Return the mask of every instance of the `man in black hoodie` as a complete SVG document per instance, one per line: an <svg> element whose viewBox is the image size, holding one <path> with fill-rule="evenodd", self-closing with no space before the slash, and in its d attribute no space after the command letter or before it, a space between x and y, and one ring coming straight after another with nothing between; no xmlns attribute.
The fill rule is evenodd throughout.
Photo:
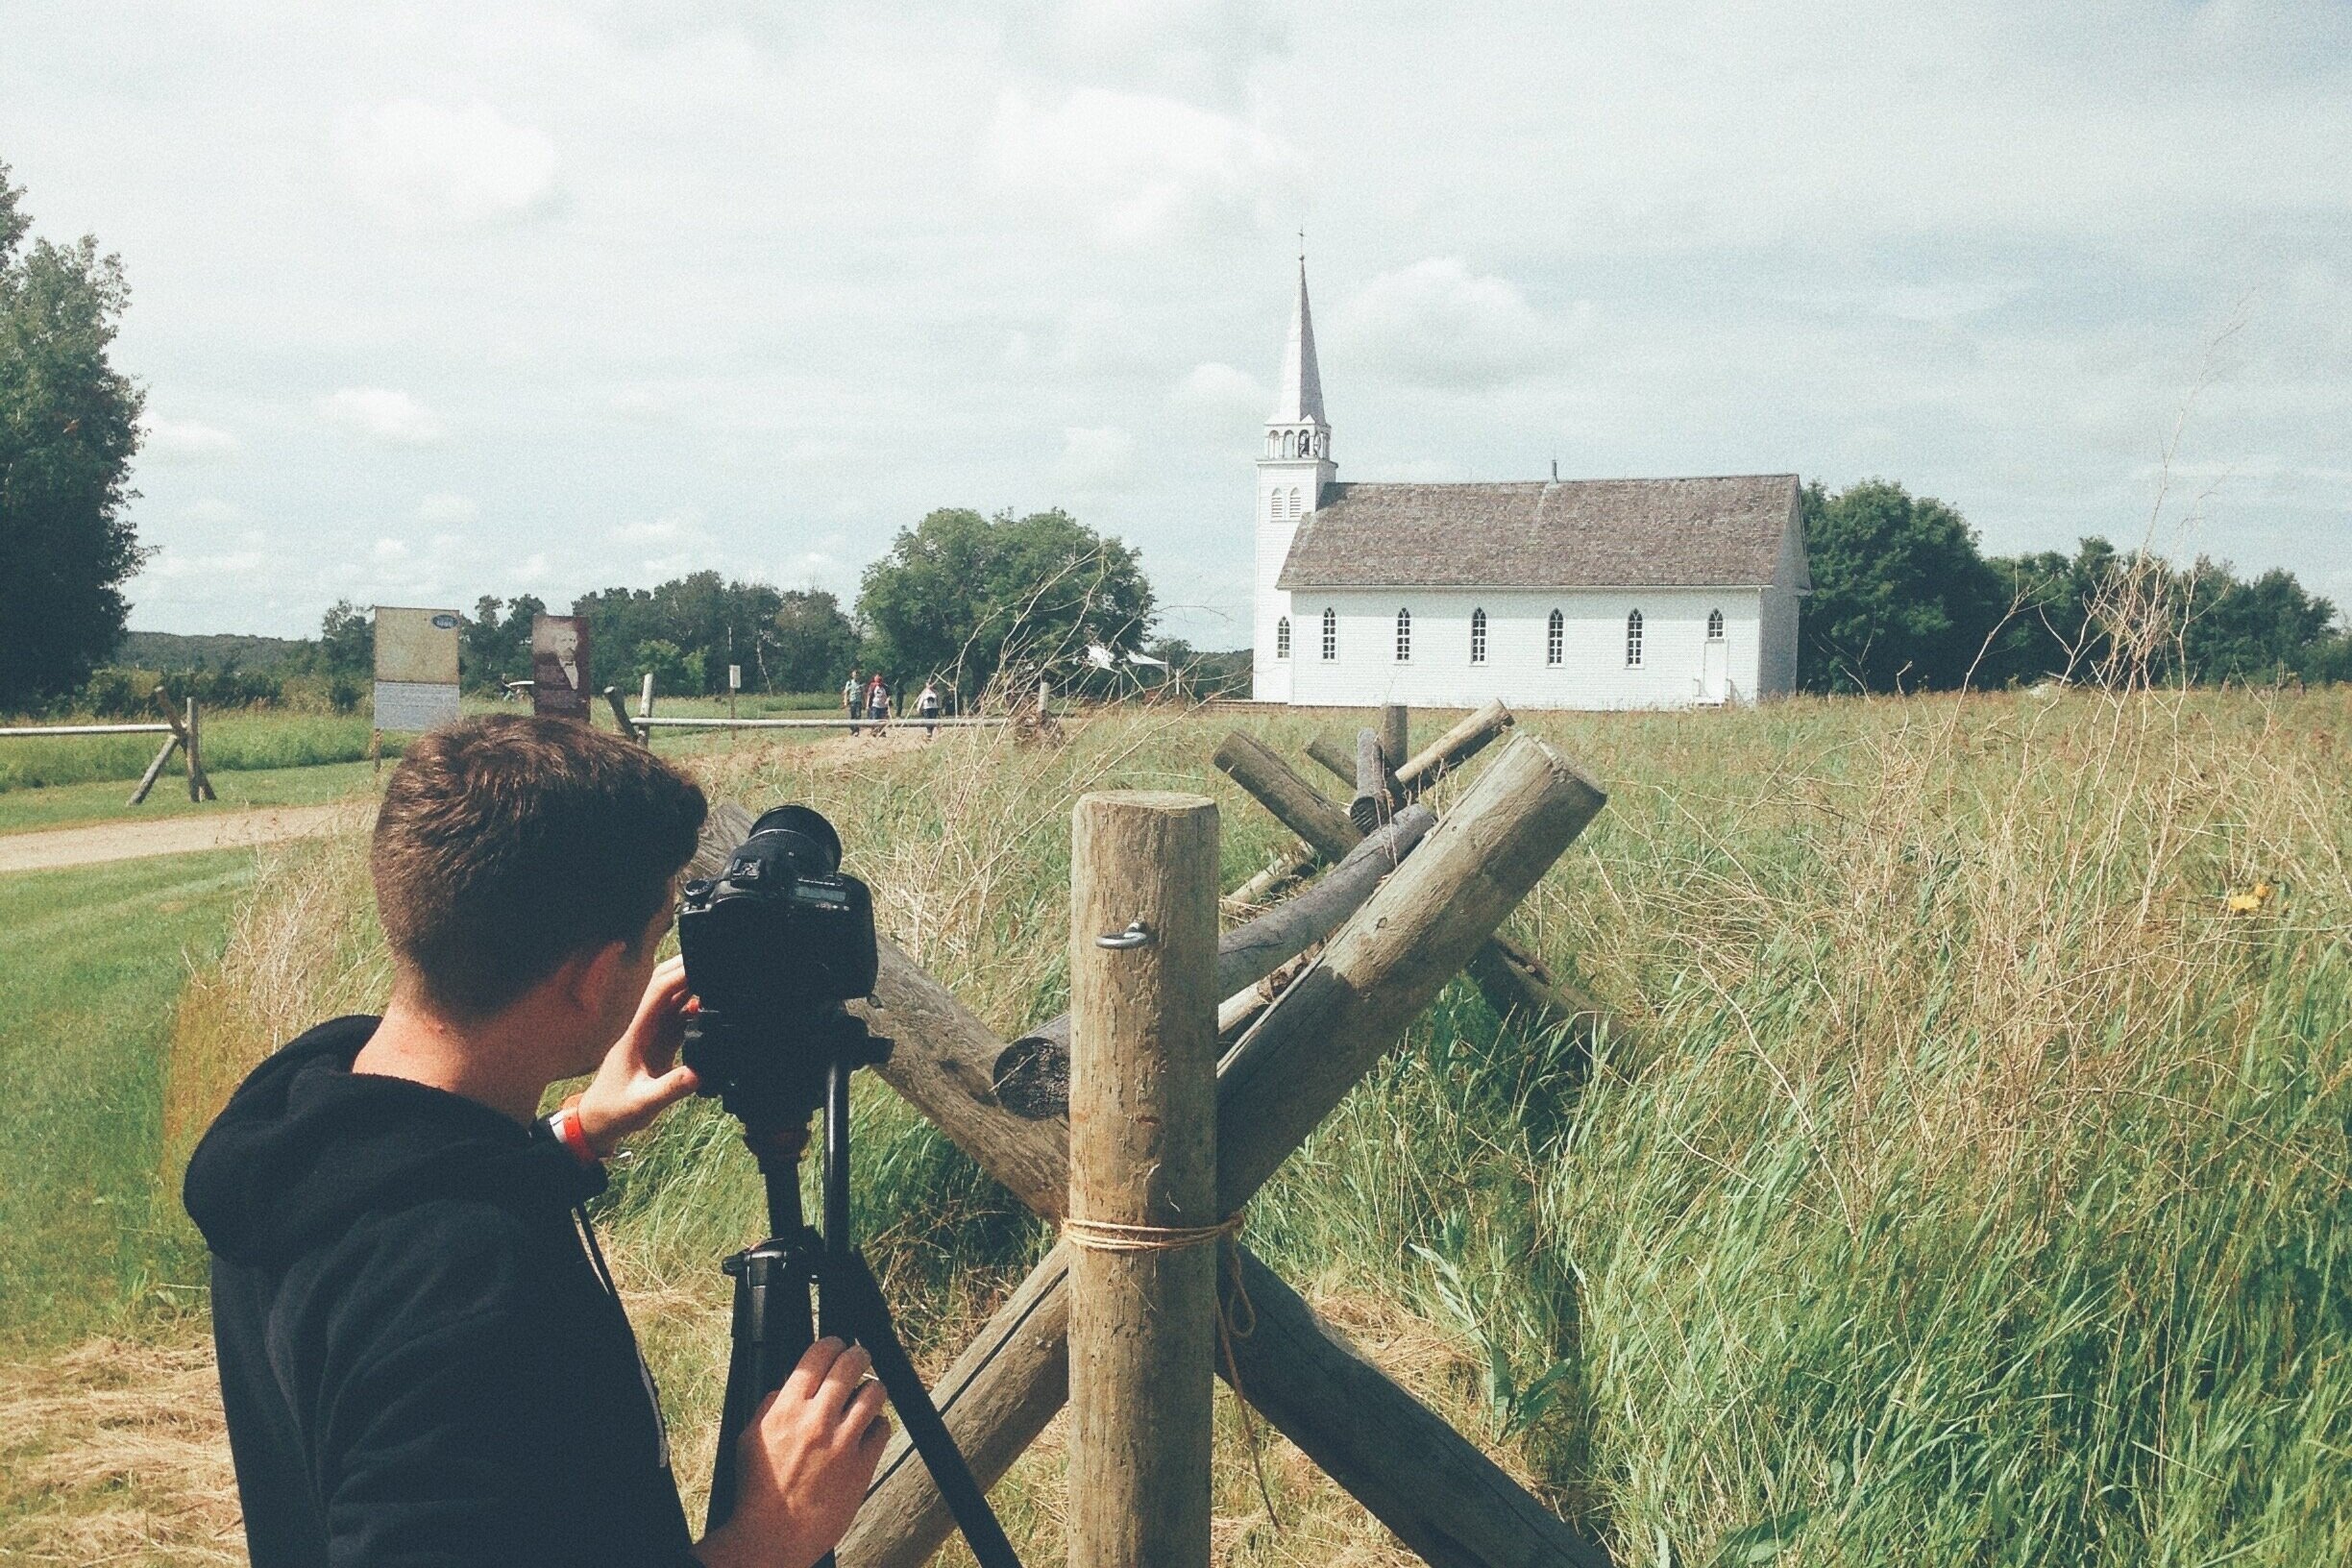
<svg viewBox="0 0 2352 1568"><path fill-rule="evenodd" d="M397 977L383 1017L337 1017L300 1036L254 1070L206 1135L189 1165L184 1199L214 1254L212 1311L222 1387L251 1555L255 1565L668 1565L672 1568L807 1568L845 1531L887 1436L880 1393L862 1348L821 1340L760 1413L736 1453L741 1498L727 1524L694 1542L682 1513L652 1384L581 1206L604 1187L601 1155L696 1087L676 1054L690 1002L680 963L653 964L705 807L696 784L641 747L573 722L512 716L466 721L420 739L390 777L374 834L370 868ZM551 1117L533 1120L550 1084L594 1071L590 1086Z"/></svg>

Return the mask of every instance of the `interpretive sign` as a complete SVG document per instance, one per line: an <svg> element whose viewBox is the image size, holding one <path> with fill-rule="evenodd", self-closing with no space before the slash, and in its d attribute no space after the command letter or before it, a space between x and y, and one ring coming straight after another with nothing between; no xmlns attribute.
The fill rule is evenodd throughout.
<svg viewBox="0 0 2352 1568"><path fill-rule="evenodd" d="M537 715L587 719L589 715L590 635L587 618L540 614L533 615L531 634L533 712Z"/></svg>
<svg viewBox="0 0 2352 1568"><path fill-rule="evenodd" d="M460 617L454 610L380 606L375 609L375 726L378 730L422 731L454 720L459 716L458 654Z"/></svg>

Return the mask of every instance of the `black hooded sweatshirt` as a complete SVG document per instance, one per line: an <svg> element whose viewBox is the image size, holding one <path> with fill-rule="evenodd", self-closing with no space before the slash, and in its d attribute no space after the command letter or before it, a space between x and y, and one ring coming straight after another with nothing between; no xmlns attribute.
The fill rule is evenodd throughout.
<svg viewBox="0 0 2352 1568"><path fill-rule="evenodd" d="M350 1070L379 1020L352 1016L320 1025L281 1049L245 1081L203 1139L188 1167L184 1202L212 1250L212 1313L222 1388L252 1561L258 1568L359 1564L428 1568L692 1564L691 1546L649 1376L577 1206L602 1188L603 1176L488 1106L413 1082Z"/></svg>

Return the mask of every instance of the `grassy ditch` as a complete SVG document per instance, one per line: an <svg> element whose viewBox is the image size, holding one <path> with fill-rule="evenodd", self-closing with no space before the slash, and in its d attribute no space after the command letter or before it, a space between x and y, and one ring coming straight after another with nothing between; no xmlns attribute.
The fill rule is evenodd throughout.
<svg viewBox="0 0 2352 1568"><path fill-rule="evenodd" d="M0 1351L24 1351L124 1327L144 1310L173 1304L172 1280L185 1285L185 1262L164 1264L158 1248L172 1199L158 1188L162 1086L178 997L192 971L218 961L237 904L255 885L256 858L252 851L222 851L0 877L0 1102L9 1106L9 1137L0 1140Z"/></svg>
<svg viewBox="0 0 2352 1568"><path fill-rule="evenodd" d="M2352 1557L2352 816L2340 792L2352 693L1786 703L1720 713L1527 717L1610 790L1610 807L1529 898L1512 929L1638 1025L1586 1071L1554 1041L1500 1027L1469 987L1455 985L1251 1207L1251 1242L1414 1388L1629 1562L2309 1563ZM894 752L752 745L693 757L713 791L759 806L796 797L833 815L889 931L992 1026L1007 1033L1064 1003L1070 799L1111 785L1201 788L1222 806L1228 885L1255 870L1281 835L1207 763L1226 720L1115 716L1049 749L984 731ZM250 1063L299 1027L381 994L355 840L286 855L181 1010L162 1119L165 1168ZM718 1258L758 1228L753 1177L726 1124L696 1105L667 1119L605 1200L605 1226L667 1400L689 1486L705 1467L725 1345ZM1040 1229L875 1083L860 1084L859 1224L928 1364L941 1364L1044 1241ZM1394 1544L1277 1438L1264 1452L1281 1528L1266 1519L1228 1405L1216 1483L1220 1557L1237 1562L1404 1561ZM1059 1550L1061 1477L1053 1434L997 1492L1026 1550ZM1237 721L1296 759L1316 720L1255 714Z"/></svg>

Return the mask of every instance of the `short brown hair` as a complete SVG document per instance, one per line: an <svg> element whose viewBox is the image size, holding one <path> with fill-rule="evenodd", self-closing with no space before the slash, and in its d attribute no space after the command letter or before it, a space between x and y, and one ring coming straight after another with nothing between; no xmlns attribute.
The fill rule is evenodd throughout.
<svg viewBox="0 0 2352 1568"><path fill-rule="evenodd" d="M503 715L468 719L427 734L411 745L388 781L374 831L370 866L383 929L394 951L413 970L433 1005L472 1017L497 1012L576 955L615 941L638 943L695 848L707 805L695 781L641 746L571 720Z"/></svg>

